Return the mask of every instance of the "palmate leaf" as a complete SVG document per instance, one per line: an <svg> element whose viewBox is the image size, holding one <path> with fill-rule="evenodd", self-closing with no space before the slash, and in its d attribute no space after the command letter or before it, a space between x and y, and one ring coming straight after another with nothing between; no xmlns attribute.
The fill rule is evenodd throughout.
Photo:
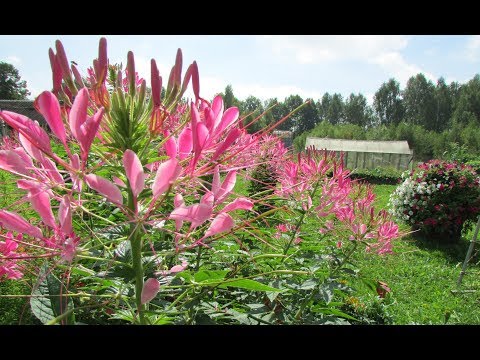
<svg viewBox="0 0 480 360"><path fill-rule="evenodd" d="M61 320L68 324L75 324L75 319L73 311L74 305L72 299L63 295L67 294L67 290L61 281L54 275L51 272L46 263L40 269L38 286L34 290L30 299L30 304L33 314L44 324L48 323L64 314L65 314L65 319Z"/></svg>

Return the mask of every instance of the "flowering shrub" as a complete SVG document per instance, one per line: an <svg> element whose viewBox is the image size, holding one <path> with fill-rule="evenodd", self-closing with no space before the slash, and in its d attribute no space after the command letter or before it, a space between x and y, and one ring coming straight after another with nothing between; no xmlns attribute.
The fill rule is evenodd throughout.
<svg viewBox="0 0 480 360"><path fill-rule="evenodd" d="M49 53L53 76L53 90L40 93L34 104L52 131L48 134L38 123L22 115L2 110L0 116L18 135L18 141L7 141L0 153L0 168L17 177L16 185L25 195L23 199L0 210L0 277L11 279L26 277L32 280L31 310L44 323L110 322L114 321L144 324L251 323L323 323L349 317L334 307L339 303L332 302L333 290L348 291L340 276L353 252L361 243L369 251L385 254L392 251L391 241L399 236L398 228L385 211L375 212L371 190L350 180L347 172L331 155L312 152L294 158L276 138L263 134L246 134L237 107L225 109L222 97L216 96L211 102L201 97L197 63L191 64L182 78L182 54L179 50L162 97L162 78L152 58L149 94L145 80L136 73L133 53L129 52L126 70L108 63L106 39L101 38L98 54L86 78L68 61L61 41ZM276 205L261 215L254 211L254 203L264 203L266 199L251 199L236 193L237 174L244 179L268 158L274 160L269 168L280 185L272 185ZM318 221L315 233L301 230L308 217ZM263 222L288 223L289 227L277 227L254 227ZM182 96L191 83L195 99L188 101ZM312 256L312 245L318 250Z"/></svg>
<svg viewBox="0 0 480 360"><path fill-rule="evenodd" d="M469 166L457 163L450 163L438 160L432 160L420 165L411 172L405 172L402 176L403 182L390 197L391 211L396 218L424 231L428 234L439 234L443 233L458 234L465 222L476 219L480 211L480 197L479 178L475 171Z"/></svg>

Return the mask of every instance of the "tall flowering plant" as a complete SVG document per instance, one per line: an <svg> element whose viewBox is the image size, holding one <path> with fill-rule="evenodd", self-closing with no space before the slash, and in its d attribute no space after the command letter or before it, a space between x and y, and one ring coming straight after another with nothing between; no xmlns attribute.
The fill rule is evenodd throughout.
<svg viewBox="0 0 480 360"><path fill-rule="evenodd" d="M305 217L313 214L319 218L319 234L338 232L345 242L366 244L368 249L383 253L391 252L390 241L398 236L398 229L385 212L374 212L372 191L355 186L348 178L348 172L329 157L318 157L312 152L294 159L276 139L259 134L249 135L243 128L238 108L226 108L220 95L209 101L201 97L198 67L194 61L182 74L183 62L180 49L167 81L160 76L155 60L151 59L150 87L136 72L133 52L128 52L126 69L108 63L106 39L101 38L97 57L85 78L68 60L61 41L49 53L52 70L53 90L40 93L34 104L51 131L45 131L37 122L15 112L1 111L0 116L15 132L18 141L7 141L0 152L0 169L13 175L24 198L0 210L0 278L17 279L27 276L34 280L30 302L33 313L44 323L77 323L77 315L94 314L99 317L142 324L196 323L205 318L227 322L261 321L242 304L233 305L232 291L248 291L256 293L292 291L275 287L276 278L283 276L315 276L317 269L300 271L289 268L295 245L301 243L301 227ZM280 183L276 196L303 213L290 231L288 241L278 247L273 237L263 236L253 224L272 213L291 212L283 206L258 215L254 210L254 200L236 193L237 176L264 162L266 153L275 160L271 168ZM250 251L243 241L248 236L260 244L261 253ZM183 95L189 86L193 88L194 101L186 101ZM301 321L306 303L302 304L294 321ZM274 268L262 259L282 259ZM238 267L238 256L246 257L243 264ZM231 251L232 240L239 252ZM334 177L325 176L330 168ZM211 300L224 299L222 304Z"/></svg>
<svg viewBox="0 0 480 360"><path fill-rule="evenodd" d="M391 212L396 218L403 221L417 229L422 229L427 235L444 234L451 237L458 237L464 224L468 224L477 217L480 212L480 179L472 167L463 164L434 160L419 165L414 171L406 172L402 175L403 183L399 185L390 198Z"/></svg>

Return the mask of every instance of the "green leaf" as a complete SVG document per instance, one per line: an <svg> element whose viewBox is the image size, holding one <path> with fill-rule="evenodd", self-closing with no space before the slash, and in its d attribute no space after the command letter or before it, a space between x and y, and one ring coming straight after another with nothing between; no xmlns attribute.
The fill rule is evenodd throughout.
<svg viewBox="0 0 480 360"><path fill-rule="evenodd" d="M200 283L201 281L202 283L209 282L219 282L219 281L224 279L229 270L201 270L194 274L194 279L195 281Z"/></svg>
<svg viewBox="0 0 480 360"><path fill-rule="evenodd" d="M270 291L279 292L282 290L274 288L253 280L249 279L240 279L238 280L226 282L220 285L219 288L223 288L232 287L239 288L256 291Z"/></svg>
<svg viewBox="0 0 480 360"><path fill-rule="evenodd" d="M61 281L56 276L52 274L47 265L46 264L41 267L39 275L39 280L40 282L34 290L30 299L30 304L33 314L44 324L46 324L70 310L72 312L65 317L65 319L67 324L75 324L75 319L73 311L74 305L72 299L61 295L67 294L67 290Z"/></svg>

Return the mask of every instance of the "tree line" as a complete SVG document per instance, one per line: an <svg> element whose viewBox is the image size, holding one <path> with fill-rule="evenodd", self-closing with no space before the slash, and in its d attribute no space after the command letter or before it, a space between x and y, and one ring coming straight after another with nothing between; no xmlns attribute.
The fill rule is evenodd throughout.
<svg viewBox="0 0 480 360"><path fill-rule="evenodd" d="M243 102L234 97L232 85L228 85L223 93L227 106L238 106L244 115L249 114L243 123L247 124L270 108L262 117L247 128L251 132L255 132L277 121L307 101L308 103L279 126L278 130L289 130L293 132L297 150L301 149L307 134L314 136L361 139L384 140L407 140L421 158L425 158L437 156L447 150L448 143L453 142L467 147L470 152L480 152L480 75L476 75L468 82L461 84L455 81L447 84L444 78L440 77L435 84L421 73L409 78L404 90L394 77L383 83L375 93L372 106L368 104L366 97L362 93L352 94L345 98L339 93L325 93L321 99L303 99L298 95L291 95L280 101L274 97L263 102L254 96L247 97ZM433 140L428 144L422 144L422 138Z"/></svg>

